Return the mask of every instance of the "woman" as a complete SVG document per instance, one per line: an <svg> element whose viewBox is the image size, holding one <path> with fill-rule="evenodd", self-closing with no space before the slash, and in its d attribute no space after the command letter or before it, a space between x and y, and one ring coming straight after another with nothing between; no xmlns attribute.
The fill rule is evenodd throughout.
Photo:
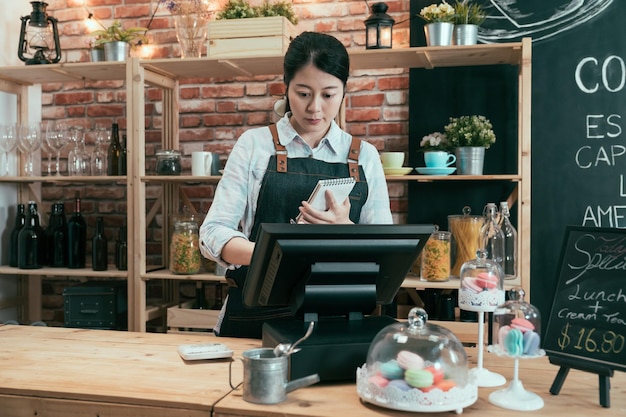
<svg viewBox="0 0 626 417"><path fill-rule="evenodd" d="M344 46L333 36L305 31L291 42L284 60L284 80L286 87L286 114L273 126L251 129L240 136L230 155L210 209L200 229L202 254L228 268L226 276L230 286L227 299L215 332L220 336L261 338L261 325L264 321L290 316L288 309L266 308L248 309L242 305L241 292L254 247L254 242L260 223L286 223L300 215L299 223L323 224L328 223L392 223L387 187L378 153L373 145L353 138L334 122L343 102L349 71L349 56ZM356 176L358 181L350 195L345 201L335 201L329 192L326 197L327 211L316 210L307 204L306 200L319 179L351 177Z"/></svg>

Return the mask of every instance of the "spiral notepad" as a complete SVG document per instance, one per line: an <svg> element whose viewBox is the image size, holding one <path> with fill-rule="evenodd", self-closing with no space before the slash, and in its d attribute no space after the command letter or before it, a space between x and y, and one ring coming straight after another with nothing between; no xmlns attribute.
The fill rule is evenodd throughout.
<svg viewBox="0 0 626 417"><path fill-rule="evenodd" d="M342 178L323 180L319 180L316 186L309 197L308 202L315 209L324 211L327 210L326 203L325 192L328 188L332 191L336 202L341 203L348 197L356 182L355 178L351 177L345 177L347 178Z"/></svg>

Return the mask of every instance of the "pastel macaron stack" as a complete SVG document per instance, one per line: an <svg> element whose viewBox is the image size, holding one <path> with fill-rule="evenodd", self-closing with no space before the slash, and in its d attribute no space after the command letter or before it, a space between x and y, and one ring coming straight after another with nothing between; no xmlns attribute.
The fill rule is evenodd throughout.
<svg viewBox="0 0 626 417"><path fill-rule="evenodd" d="M428 365L420 355L407 350L402 350L397 354L396 358L379 364L378 372L369 378L369 382L373 383L382 388L389 387L393 387L401 391L406 391L416 388L428 393L436 388L446 392L457 385L452 379L445 379L445 375L443 371L440 367L433 365Z"/></svg>
<svg viewBox="0 0 626 417"><path fill-rule="evenodd" d="M511 356L519 356L526 355L530 356L535 355L539 352L540 340L539 334L535 331L535 327L532 322L527 319L519 317L513 319L509 325L501 326L498 332L498 341L501 348Z"/></svg>
<svg viewBox="0 0 626 417"><path fill-rule="evenodd" d="M497 290L499 280L498 276L489 272L480 272L474 277L465 277L463 280L463 287L475 293L479 293L484 291Z"/></svg>

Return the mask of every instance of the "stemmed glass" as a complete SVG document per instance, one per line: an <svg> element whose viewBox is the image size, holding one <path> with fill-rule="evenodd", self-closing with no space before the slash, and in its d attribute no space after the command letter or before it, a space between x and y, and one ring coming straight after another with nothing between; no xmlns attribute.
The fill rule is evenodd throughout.
<svg viewBox="0 0 626 417"><path fill-rule="evenodd" d="M5 167L5 171L0 175L6 176L10 176L10 153L16 148L18 136L16 132L16 125L0 125L0 150L4 153Z"/></svg>
<svg viewBox="0 0 626 417"><path fill-rule="evenodd" d="M109 141L109 135L106 129L102 127L98 126L95 131L95 147L91 157L92 175L102 176L107 174L107 157L106 148Z"/></svg>
<svg viewBox="0 0 626 417"><path fill-rule="evenodd" d="M24 167L24 174L28 176L34 176L34 170L33 153L40 147L42 138L40 124L38 123L26 123L18 125L18 147L25 156Z"/></svg>
<svg viewBox="0 0 626 417"><path fill-rule="evenodd" d="M60 163L60 155L62 150L65 146L67 142L67 130L64 124L51 121L46 125L45 139L50 148L54 150L56 158L55 170L57 176L61 176Z"/></svg>
<svg viewBox="0 0 626 417"><path fill-rule="evenodd" d="M47 156L48 161L47 162L47 167L46 171L48 176L52 176L52 158L55 152L55 151L49 144L46 136L47 134L48 124L54 122L42 122L40 126L42 135L41 144L42 149L44 150Z"/></svg>
<svg viewBox="0 0 626 417"><path fill-rule="evenodd" d="M68 132L68 138L69 142L73 143L74 147L68 154L68 171L70 176L75 176L90 175L90 157L85 148L85 133L83 127L79 126L71 126Z"/></svg>

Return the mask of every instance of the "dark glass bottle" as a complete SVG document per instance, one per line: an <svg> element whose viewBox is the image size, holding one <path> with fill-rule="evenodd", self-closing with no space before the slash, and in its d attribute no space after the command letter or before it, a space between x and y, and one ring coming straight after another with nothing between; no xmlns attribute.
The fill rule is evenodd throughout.
<svg viewBox="0 0 626 417"><path fill-rule="evenodd" d="M121 175L127 175L127 135L122 135L123 140L121 144L121 151L118 170L120 176Z"/></svg>
<svg viewBox="0 0 626 417"><path fill-rule="evenodd" d="M212 308L214 310L221 310L223 305L223 293L222 284L220 283L216 283L215 286L215 303Z"/></svg>
<svg viewBox="0 0 626 417"><path fill-rule="evenodd" d="M18 267L22 269L35 269L42 268L40 249L41 245L40 241L45 239L44 235L41 231L36 203L32 202L28 202L28 210L25 225L20 231L18 237Z"/></svg>
<svg viewBox="0 0 626 417"><path fill-rule="evenodd" d="M81 211L81 202L79 197L75 197L75 208L73 213L68 222L68 251L67 264L68 268L84 268L86 261L86 223Z"/></svg>
<svg viewBox="0 0 626 417"><path fill-rule="evenodd" d="M17 211L15 219L15 223L10 236L10 246L9 244L10 254L9 265L12 267L18 267L18 261L19 263L18 254L18 239L19 233L25 225L26 221L25 206L24 204L17 204Z"/></svg>
<svg viewBox="0 0 626 417"><path fill-rule="evenodd" d="M95 271L102 271L107 270L108 264L108 258L107 241L106 237L104 233L104 225L102 217L97 217L96 229L95 234L92 239L92 269Z"/></svg>
<svg viewBox="0 0 626 417"><path fill-rule="evenodd" d="M128 267L127 264L127 253L128 249L127 244L127 228L124 226L120 228L118 234L118 238L116 242L115 253L115 264L118 270L122 271L126 271Z"/></svg>
<svg viewBox="0 0 626 417"><path fill-rule="evenodd" d="M208 305L208 303L206 297L206 292L205 283L203 282L198 281L197 283L196 281L196 297L195 308L200 309L207 309Z"/></svg>
<svg viewBox="0 0 626 417"><path fill-rule="evenodd" d="M47 264L53 267L63 267L67 266L68 246L68 226L64 211L64 203L56 203L52 205L52 210L48 227L46 230L47 242L47 251L48 257Z"/></svg>
<svg viewBox="0 0 626 417"><path fill-rule="evenodd" d="M107 174L111 176L119 175L120 157L121 159L122 149L119 134L119 128L117 122L112 124L111 138L111 142L108 149L107 158Z"/></svg>

